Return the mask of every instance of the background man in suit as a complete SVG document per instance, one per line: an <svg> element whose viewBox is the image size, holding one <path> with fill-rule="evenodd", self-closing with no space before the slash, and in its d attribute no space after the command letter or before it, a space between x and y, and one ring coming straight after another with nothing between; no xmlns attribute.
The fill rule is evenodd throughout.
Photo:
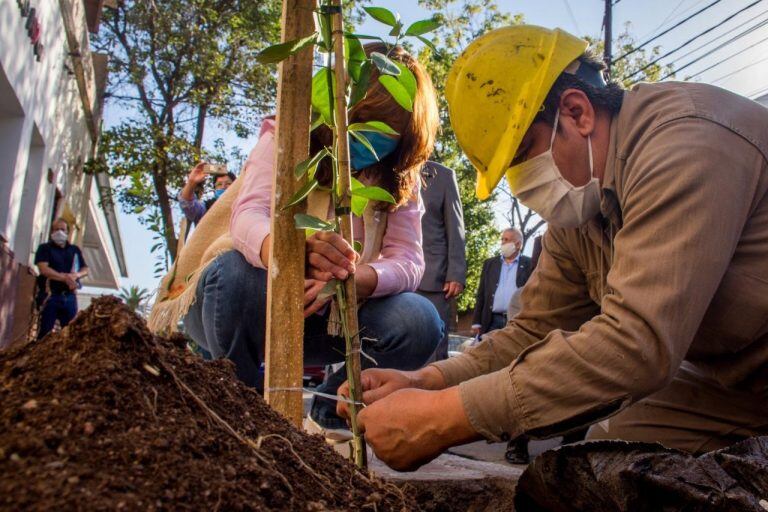
<svg viewBox="0 0 768 512"><path fill-rule="evenodd" d="M502 233L500 255L489 258L484 262L480 280L474 312L472 330L475 335L481 335L493 330L503 328L507 322L507 311L511 300L517 289L523 287L527 281L532 271L530 258L520 254L523 238L521 232L515 228L507 228Z"/></svg>
<svg viewBox="0 0 768 512"><path fill-rule="evenodd" d="M422 218L423 249L426 263L424 274L417 292L432 302L446 326L444 338L438 346L430 361L445 359L448 354L448 333L451 311L450 302L464 290L466 276L465 237L463 215L456 178L452 170L434 162L427 162L422 171L422 177L425 185L421 191L426 211Z"/></svg>

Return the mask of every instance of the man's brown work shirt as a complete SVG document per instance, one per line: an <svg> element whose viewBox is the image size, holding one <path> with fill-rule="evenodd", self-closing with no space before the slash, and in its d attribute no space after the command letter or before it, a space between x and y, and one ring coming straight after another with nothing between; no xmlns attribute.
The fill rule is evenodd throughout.
<svg viewBox="0 0 768 512"><path fill-rule="evenodd" d="M522 434L546 436L589 425L670 384L684 359L726 387L749 390L765 397L768 390L768 108L723 90L702 84L667 83L639 85L625 95L623 106L611 123L609 148L603 183L602 214L582 228L547 230L539 265L522 293L522 310L505 328L486 335L484 341L464 355L435 364L449 385L459 384L464 407L474 428L489 440L499 441Z"/></svg>

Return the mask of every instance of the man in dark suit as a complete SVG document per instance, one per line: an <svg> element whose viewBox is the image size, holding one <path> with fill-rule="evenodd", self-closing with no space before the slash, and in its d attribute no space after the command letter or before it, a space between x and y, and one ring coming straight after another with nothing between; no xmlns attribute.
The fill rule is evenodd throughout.
<svg viewBox="0 0 768 512"><path fill-rule="evenodd" d="M493 330L503 328L507 322L507 311L511 300L518 288L522 288L527 281L532 271L530 258L521 254L523 235L517 228L507 228L502 232L501 243L501 254L488 259L484 262L474 310L472 330L475 335L481 335Z"/></svg>
<svg viewBox="0 0 768 512"><path fill-rule="evenodd" d="M465 240L463 213L457 182L453 170L431 161L422 168L422 177L425 185L421 191L426 211L422 218L423 250L426 264L424 274L417 292L433 303L445 325L445 337L438 346L430 361L445 359L448 354L448 330L450 322L450 302L464 290L466 275Z"/></svg>

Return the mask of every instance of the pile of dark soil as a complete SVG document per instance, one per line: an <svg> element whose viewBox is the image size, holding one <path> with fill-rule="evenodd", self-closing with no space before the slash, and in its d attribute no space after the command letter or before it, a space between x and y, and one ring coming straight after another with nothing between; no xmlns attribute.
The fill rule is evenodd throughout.
<svg viewBox="0 0 768 512"><path fill-rule="evenodd" d="M141 321L113 297L100 298L61 333L0 353L0 508L7 510L152 510L156 509L235 510L400 510L417 508L414 502L395 487L363 474L328 447L320 437L302 434L264 403L259 395L236 380L231 362L206 362L185 350L181 339L165 339L153 336Z"/></svg>
<svg viewBox="0 0 768 512"><path fill-rule="evenodd" d="M543 453L532 462L520 478L516 491L515 506L520 511L654 512L658 511L745 512L762 512L768 509L768 437L757 437L696 457L684 452L668 449L658 444L616 441L599 441L565 446Z"/></svg>

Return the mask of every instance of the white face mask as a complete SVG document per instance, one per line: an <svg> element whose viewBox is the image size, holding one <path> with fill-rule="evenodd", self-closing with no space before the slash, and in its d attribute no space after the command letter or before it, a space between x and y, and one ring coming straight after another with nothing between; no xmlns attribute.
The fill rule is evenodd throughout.
<svg viewBox="0 0 768 512"><path fill-rule="evenodd" d="M503 257L508 259L512 257L518 251L517 244L509 242L511 243L506 243L501 245L500 252Z"/></svg>
<svg viewBox="0 0 768 512"><path fill-rule="evenodd" d="M53 242L62 247L66 244L68 237L67 233L62 230L58 230L51 234L51 238Z"/></svg>
<svg viewBox="0 0 768 512"><path fill-rule="evenodd" d="M581 226L594 217L600 211L600 189L599 180L594 175L591 137L587 136L591 180L586 184L577 188L563 177L554 161L552 149L559 120L559 108L555 117L549 150L514 167L515 183L511 191L518 200L541 216L543 220L556 227L569 228Z"/></svg>

